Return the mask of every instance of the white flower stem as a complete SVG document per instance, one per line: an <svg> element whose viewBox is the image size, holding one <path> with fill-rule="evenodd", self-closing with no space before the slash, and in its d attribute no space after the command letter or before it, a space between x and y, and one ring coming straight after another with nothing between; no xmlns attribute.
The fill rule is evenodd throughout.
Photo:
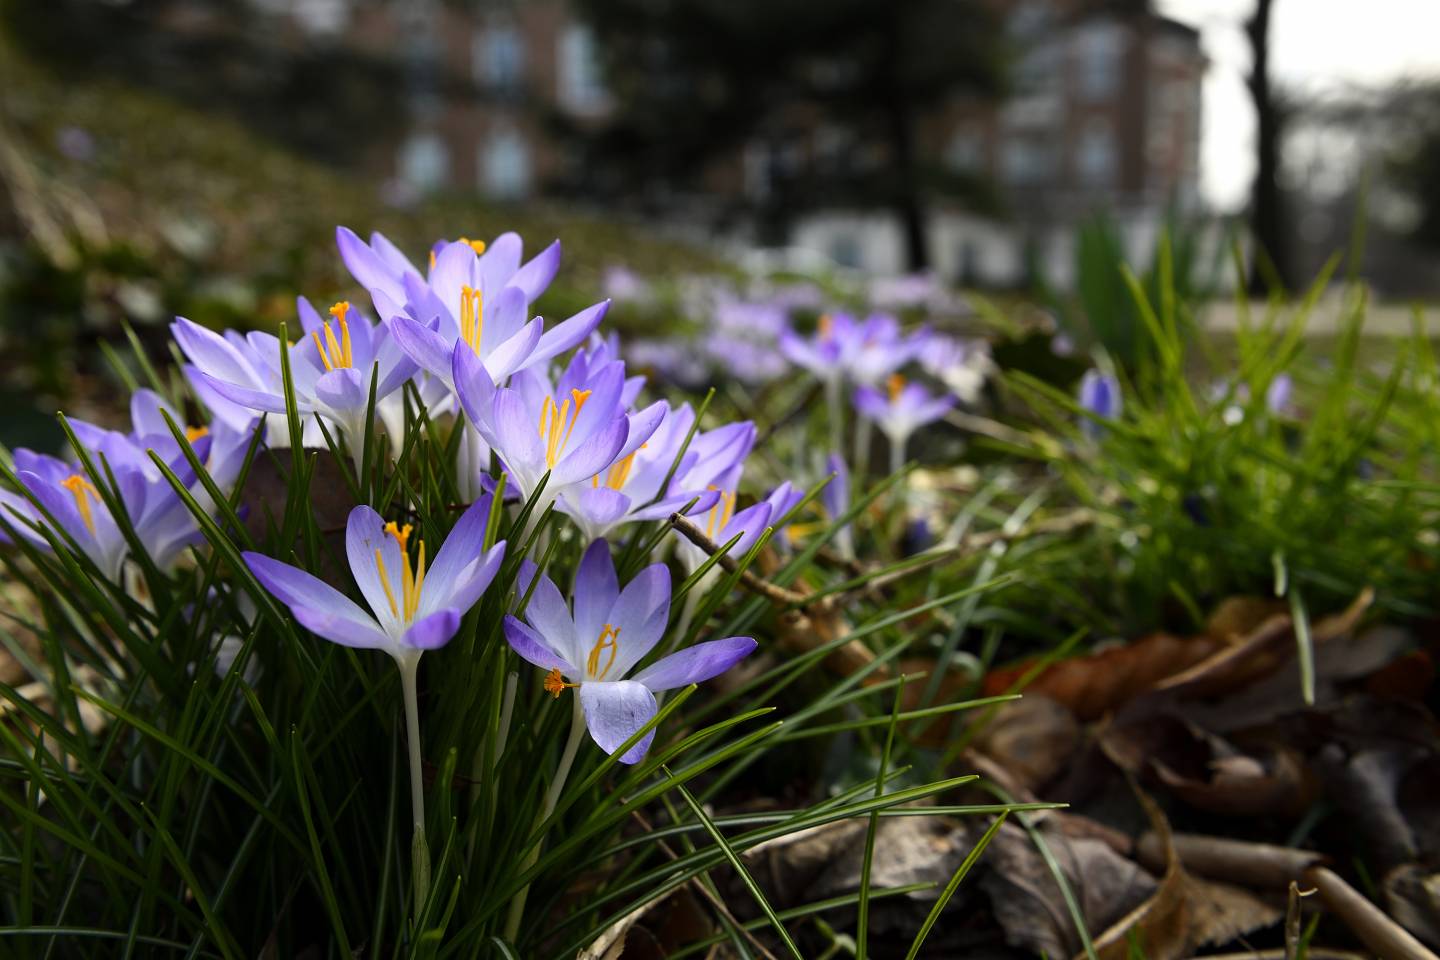
<svg viewBox="0 0 1440 960"><path fill-rule="evenodd" d="M853 467L853 472L857 478L865 478L868 474L870 454L871 424L867 418L860 416L856 419L855 440L855 457Z"/></svg>
<svg viewBox="0 0 1440 960"><path fill-rule="evenodd" d="M586 732L586 726L583 708L577 690L573 697L572 723L570 733L554 775L545 796L543 806L536 822L537 827L550 817L558 803L580 744ZM522 922L529 889L528 884L519 891L511 902L504 932L504 936L507 941L514 943ZM531 868L538 859L545 838L543 833L525 853L518 871L523 874Z"/></svg>
<svg viewBox="0 0 1440 960"><path fill-rule="evenodd" d="M906 456L907 437L901 436L891 436L890 441L890 472L892 476L899 473L904 467ZM908 477L896 482L896 502L900 509L902 523L904 522L907 505Z"/></svg>
<svg viewBox="0 0 1440 960"><path fill-rule="evenodd" d="M412 875L414 891L415 912L418 917L428 896L430 884L430 857L425 835L423 771L418 711L417 678L420 655L418 651L397 658L400 669L406 719L411 786L413 828L412 845Z"/></svg>
<svg viewBox="0 0 1440 960"><path fill-rule="evenodd" d="M824 390L827 403L831 450L839 455L843 442L843 436L841 382L838 377L832 376L824 381Z"/></svg>

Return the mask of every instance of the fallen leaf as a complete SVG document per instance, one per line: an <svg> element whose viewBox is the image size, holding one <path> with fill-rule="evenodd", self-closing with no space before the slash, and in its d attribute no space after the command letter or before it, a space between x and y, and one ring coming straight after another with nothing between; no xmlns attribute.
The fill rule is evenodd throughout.
<svg viewBox="0 0 1440 960"><path fill-rule="evenodd" d="M1028 696L1020 700L1003 704L984 720L984 728L973 740L974 747L997 762L1025 789L1033 792L1052 780L1069 765L1081 744L1080 726L1073 714L1057 701L1043 696Z"/></svg>

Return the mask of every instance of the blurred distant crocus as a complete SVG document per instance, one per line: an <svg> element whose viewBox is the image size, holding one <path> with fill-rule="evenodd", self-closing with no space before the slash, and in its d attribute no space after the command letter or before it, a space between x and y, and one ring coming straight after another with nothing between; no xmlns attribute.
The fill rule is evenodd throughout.
<svg viewBox="0 0 1440 960"><path fill-rule="evenodd" d="M919 384L908 381L900 374L891 374L884 392L869 386L861 386L855 393L855 404L860 413L876 424L890 441L892 473L904 463L905 450L910 438L916 430L945 416L956 404L952 396L936 396Z"/></svg>
<svg viewBox="0 0 1440 960"><path fill-rule="evenodd" d="M603 271L601 279L602 291L608 299L618 302L638 303L648 300L652 294L651 286L644 278L626 266L618 264L612 264Z"/></svg>
<svg viewBox="0 0 1440 960"><path fill-rule="evenodd" d="M297 410L303 418L320 416L339 428L358 459L367 422L372 374L378 364L378 379L374 386L377 403L398 389L417 372L415 364L400 350L392 337L389 321L377 324L352 309L348 302L335 303L329 310L330 318L323 320L304 298L299 299L299 315L305 336L287 348ZM243 337L248 349L240 349L229 336L221 336L182 317L170 326L175 339L209 391L238 406L265 413L284 414L286 410L279 341L274 335L254 331Z"/></svg>
<svg viewBox="0 0 1440 960"><path fill-rule="evenodd" d="M967 341L943 335L931 335L918 355L918 360L925 371L940 380L961 402L972 405L978 401L987 377L993 368L987 344L983 341Z"/></svg>
<svg viewBox="0 0 1440 960"><path fill-rule="evenodd" d="M896 318L888 314L878 313L868 317L850 331L850 341L843 352L849 375L856 384L876 386L927 349L931 335L925 328L908 334L903 332Z"/></svg>
<svg viewBox="0 0 1440 960"><path fill-rule="evenodd" d="M1111 420L1118 417L1122 409L1122 399L1119 382L1114 376L1091 368L1082 377L1078 393L1080 407L1094 416L1081 419L1081 428L1089 437L1098 438L1104 431L1104 427L1097 420Z"/></svg>
<svg viewBox="0 0 1440 960"><path fill-rule="evenodd" d="M811 337L804 337L789 329L782 331L777 341L781 353L792 363L806 370L823 382L839 384L845 373L845 352L853 341L854 319L847 314L826 314L819 317L815 334Z"/></svg>
<svg viewBox="0 0 1440 960"><path fill-rule="evenodd" d="M85 129L71 124L59 129L56 134L56 144L61 154L71 160L84 163L94 159L96 148L94 137Z"/></svg>
<svg viewBox="0 0 1440 960"><path fill-rule="evenodd" d="M539 574L524 612L525 621L507 615L503 625L509 645L525 660L547 671L543 688L557 698L568 688L577 691L591 739L607 753L613 753L657 714L654 693L708 680L728 670L757 647L752 637L733 637L701 643L661 658L627 680L627 675L661 640L668 624L671 594L670 571L661 563L645 568L621 590L608 543L598 539L587 548L575 576L573 610L550 578ZM632 765L644 757L655 735L651 732L617 759ZM521 567L521 592L537 575L536 566L526 559Z"/></svg>
<svg viewBox="0 0 1440 960"><path fill-rule="evenodd" d="M367 288L381 317L394 322L395 340L420 368L448 383L452 373L452 354L456 343L464 343L484 364L492 381L502 385L513 372L551 359L581 343L597 327L608 308L608 301L598 303L547 331L540 317L527 321L528 308L548 286L559 268L560 245L558 240L522 266L522 241L516 233L504 233L488 245L482 241L465 239L438 244L425 277L383 234L375 233L368 245L346 227L337 227L337 242L344 262L357 281Z"/></svg>
<svg viewBox="0 0 1440 960"><path fill-rule="evenodd" d="M1287 373L1280 373L1271 382L1266 391L1266 407L1270 413L1278 416L1288 414L1291 409L1291 400L1293 392L1293 378Z"/></svg>

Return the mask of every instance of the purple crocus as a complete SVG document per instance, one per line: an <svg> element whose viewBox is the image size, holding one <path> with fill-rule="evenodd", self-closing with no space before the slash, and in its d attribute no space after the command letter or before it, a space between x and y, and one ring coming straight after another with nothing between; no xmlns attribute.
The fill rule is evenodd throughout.
<svg viewBox="0 0 1440 960"><path fill-rule="evenodd" d="M987 344L982 340L967 341L958 338L935 334L930 336L917 358L924 370L935 377L963 403L972 405L977 402L987 377L994 368Z"/></svg>
<svg viewBox="0 0 1440 960"><path fill-rule="evenodd" d="M851 329L848 335L849 341L842 352L850 379L857 384L876 386L922 352L927 345L930 334L925 328L909 334L903 333L896 318L888 314L878 313L871 315Z"/></svg>
<svg viewBox="0 0 1440 960"><path fill-rule="evenodd" d="M429 887L429 854L425 839L424 790L417 688L418 664L424 652L444 646L457 632L462 617L480 599L499 569L507 545L503 541L484 551L483 544L492 501L487 495L470 506L455 525L427 572L425 542L419 540L413 563L410 546L411 526L385 522L372 508L362 505L352 509L347 522L346 550L350 568L370 613L334 588L302 569L252 551L241 555L260 584L289 608L298 622L318 636L346 647L383 650L395 660L400 674L405 708L412 802L414 870L417 900L423 903Z"/></svg>
<svg viewBox="0 0 1440 960"><path fill-rule="evenodd" d="M646 567L621 591L608 543L597 539L587 549L576 572L573 611L551 579L540 575L525 609L525 622L507 615L503 629L512 648L525 660L548 671L543 687L557 698L568 688L577 689L590 736L606 753L612 753L654 717L657 707L654 693L708 680L732 667L757 647L751 637L733 637L701 643L661 658L630 676L632 669L662 640L669 618L671 587L670 572L662 563ZM653 730L618 759L632 765L643 758L654 738ZM521 568L522 583L536 577L536 567L527 560Z"/></svg>
<svg viewBox="0 0 1440 960"><path fill-rule="evenodd" d="M904 461L904 453L910 437L919 428L945 416L956 404L953 396L936 396L921 385L908 381L899 374L892 374L887 381L887 389L883 392L868 386L861 386L855 393L855 403L858 411L877 425L886 435L891 445L892 457L892 470L897 470Z"/></svg>
<svg viewBox="0 0 1440 960"><path fill-rule="evenodd" d="M168 409L156 394L144 389L132 397L133 434L109 430L78 420L69 421L78 441L96 461L97 470L107 466L115 480L114 494L148 557L162 570L172 569L186 547L202 539L194 517L150 457L150 449L157 451L168 467L201 504L214 508L159 412ZM20 448L14 452L15 473L28 495L0 490L0 506L16 533L41 549L49 549L49 541L36 529L47 524L37 502L111 581L119 582L131 547L97 486L75 463ZM215 434L203 426L186 431L192 453L206 466L221 491L228 491L238 473L251 437L217 425Z"/></svg>
<svg viewBox="0 0 1440 960"><path fill-rule="evenodd" d="M317 635L343 646L383 650L401 663L418 659L423 651L441 647L453 637L465 612L480 598L498 570L506 546L503 541L486 551L482 547L492 499L484 496L465 511L427 569L426 546L422 539L412 550L410 524L387 523L370 506L356 506L347 518L346 549L351 572L369 609L369 613L339 591L302 569L255 552L244 552L244 560L261 585L287 606L302 625Z"/></svg>
<svg viewBox="0 0 1440 960"><path fill-rule="evenodd" d="M337 241L343 259L353 276L368 290L381 317L393 319L395 336L402 349L424 370L448 384L452 375L452 354L456 344L465 344L482 362L493 381L502 385L513 372L546 362L580 344L601 323L610 301L599 302L547 331L541 318L527 320L528 310L556 275L561 257L558 240L522 266L522 239L515 233L504 233L491 243L466 239L441 243L432 251L430 268L424 277L394 245L376 232L368 245L347 228L338 227Z"/></svg>
<svg viewBox="0 0 1440 960"><path fill-rule="evenodd" d="M587 352L578 352L556 382L534 367L516 374L508 387L496 386L478 357L462 345L455 348L453 356L454 384L465 414L500 458L511 481L522 497L530 497L549 473L539 510L554 502L573 485L585 483L638 450L654 433L666 411L663 401L631 414L624 404L626 382L623 362L611 361L592 368Z"/></svg>
<svg viewBox="0 0 1440 960"><path fill-rule="evenodd" d="M1293 379L1289 373L1280 373L1271 382L1267 388L1265 396L1267 410L1272 414L1277 416L1286 415L1291 412L1291 400L1293 392Z"/></svg>
<svg viewBox="0 0 1440 960"><path fill-rule="evenodd" d="M1081 419L1081 429L1092 438L1097 438L1105 431L1099 420L1112 420L1119 416L1123 405L1119 382L1114 376L1091 368L1082 377L1078 393L1079 406L1092 415Z"/></svg>
<svg viewBox="0 0 1440 960"><path fill-rule="evenodd" d="M342 301L329 308L330 320L323 320L303 297L297 301L304 338L287 348L296 404L302 417L321 416L343 432L357 458L366 426L372 371L378 363L377 403L396 391L417 371L414 363L397 347L388 321L376 325ZM240 349L231 336L222 336L184 318L177 318L171 329L180 348L195 367L197 377L207 390L232 404L258 412L282 414L286 411L278 337L254 331L243 338L249 349Z"/></svg>
<svg viewBox="0 0 1440 960"><path fill-rule="evenodd" d="M704 522L702 528L706 536L717 545L723 546L733 538L739 538L728 552L741 556L751 548L768 527L773 526L786 516L803 497L804 493L788 482L781 483L766 498L740 510L736 510L737 495L733 479L718 488L718 496L712 507L703 516ZM694 573L708 558L707 553L686 539L680 536L677 540L677 555L689 573ZM712 568L711 577L719 577L719 568ZM731 475L738 480L738 471Z"/></svg>
<svg viewBox="0 0 1440 960"><path fill-rule="evenodd" d="M689 511L698 514L710 510L720 495L712 481L746 453L753 443L754 426L748 422L731 424L693 436L682 457L681 450L695 425L695 414L688 404L667 409L659 426L643 445L592 478L589 483L572 487L559 502L561 510L571 517L588 541L600 539L626 523L662 519L696 501ZM664 486L673 466L674 474Z"/></svg>

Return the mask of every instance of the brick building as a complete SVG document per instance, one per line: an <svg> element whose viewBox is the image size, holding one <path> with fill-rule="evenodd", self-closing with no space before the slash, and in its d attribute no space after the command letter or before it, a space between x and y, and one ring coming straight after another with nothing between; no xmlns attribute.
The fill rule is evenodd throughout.
<svg viewBox="0 0 1440 960"><path fill-rule="evenodd" d="M1039 258L1058 282L1066 282L1067 244L1074 222L1100 206L1110 212L1139 246L1148 243L1170 204L1193 209L1198 203L1200 93L1205 64L1194 29L1150 13L1116 13L1089 0L993 0L1003 7L1016 54L1012 97L1000 104L955 98L921 119L920 146L925 163L995 185L1001 213L981 218L957 201L935 201L928 227L938 273L993 284L1019 281L1027 262ZM403 62L408 130L399 142L377 144L366 163L404 192L471 188L498 199L518 200L546 192L548 184L565 179L571 158L563 140L552 135L557 117L571 126L603 122L609 105L594 36L564 0L498 0L466 6L432 0L254 0L257 4L309 35ZM752 143L736 155L718 157L686 213L726 210L731 238L743 244L749 235L737 211L765 196L773 170L861 155L866 145L847 144L799 110L784 138ZM902 265L899 227L885 211L821 208L801 216L791 232L791 244L821 252L841 264L880 273L899 273Z"/></svg>

